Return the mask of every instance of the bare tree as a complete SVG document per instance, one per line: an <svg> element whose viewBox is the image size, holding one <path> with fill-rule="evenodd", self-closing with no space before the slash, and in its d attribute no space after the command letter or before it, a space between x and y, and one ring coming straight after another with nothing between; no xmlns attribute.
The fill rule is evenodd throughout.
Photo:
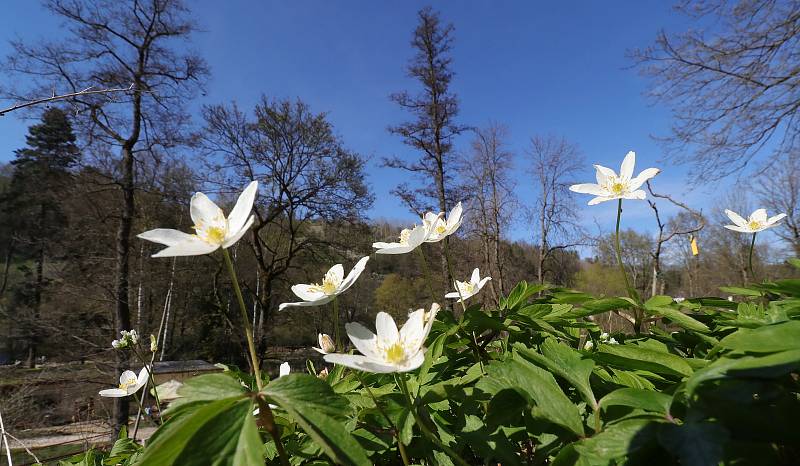
<svg viewBox="0 0 800 466"><path fill-rule="evenodd" d="M174 147L180 140L187 117L183 109L187 100L197 92L197 82L208 73L204 61L194 54L177 52L175 48L194 31L194 24L187 18L188 10L181 0L157 0L126 2L110 0L47 0L44 7L69 25L69 38L32 45L19 41L12 42L13 52L5 66L10 72L24 76L25 85L4 92L11 98L24 100L24 93L43 95L49 89L62 88L78 94L68 100L76 110L76 126L86 143L95 146L95 154L107 155L115 148L119 154L112 164L111 183L118 186L121 196L115 250L114 321L117 332L131 327L129 293L130 237L134 215L135 169L136 159L158 147ZM112 89L131 87L131 93L117 95L118 99L110 101L105 94L80 94L89 84ZM127 423L128 398L116 398L114 418L116 430ZM127 362L123 352L118 352L117 371L127 370Z"/></svg>
<svg viewBox="0 0 800 466"><path fill-rule="evenodd" d="M530 147L527 153L530 167L529 172L534 181L538 196L532 215L536 224L534 228L534 238L538 239L537 278L540 284L545 282L547 270L546 264L556 251L587 244L587 236L578 222L577 211L573 198L568 191L571 174L579 170L583 163L579 148L565 138L552 135L531 137Z"/></svg>
<svg viewBox="0 0 800 466"><path fill-rule="evenodd" d="M489 123L485 128L475 129L475 137L471 144L471 155L461 167L471 195L470 210L474 213L469 216L475 233L481 241L485 274L494 277L490 284L494 298L497 301L505 292L504 283L504 267L501 250L502 243L512 219L512 210L516 204L513 181L511 175L513 167L513 153L506 148L506 141L508 137L508 127L497 123Z"/></svg>
<svg viewBox="0 0 800 466"><path fill-rule="evenodd" d="M676 9L694 20L700 27L675 35L660 32L654 45L631 54L642 73L653 79L649 95L671 106L675 121L670 135L663 139L669 159L694 162L700 168L696 173L697 179L719 178L741 170L762 150L771 150L774 154L797 152L800 138L800 51L800 0L709 0L697 2L681 0Z"/></svg>
<svg viewBox="0 0 800 466"><path fill-rule="evenodd" d="M411 210L419 215L433 207L446 213L458 197L452 175L455 169L453 146L453 139L468 128L455 122L458 111L458 100L449 88L453 77L451 52L454 27L450 24L443 24L438 14L428 7L418 11L419 22L414 32L411 44L416 53L407 66L408 75L419 82L424 89L418 94L412 95L406 91L391 94L391 99L414 116L414 120L390 127L388 131L403 138L404 143L419 151L420 155L414 161L397 157L384 159L385 166L406 170L417 176L419 188L413 189L406 184L400 185L393 191ZM442 271L446 283L453 283L442 254ZM447 237L442 242L443 247L447 247Z"/></svg>
<svg viewBox="0 0 800 466"><path fill-rule="evenodd" d="M652 271L651 296L663 293L661 277L662 255L665 245L673 239L696 234L704 228L705 221L701 213L674 199L670 196L653 192L649 180L647 184L649 193L655 198L663 199L680 208L690 215L690 220L678 215L665 223L662 219L656 203L653 199L648 199L648 203L653 211L657 222L658 231L651 254L653 260Z"/></svg>
<svg viewBox="0 0 800 466"><path fill-rule="evenodd" d="M203 137L204 145L211 153L223 156L226 165L213 167L211 171L228 175L224 182L234 191L248 180L259 180L264 184L255 211L257 219L252 229L253 251L260 271L258 284L261 309L267 312L274 307L273 288L295 264L301 254L311 255L324 254L331 248L350 253L327 229L341 223L354 224L364 219L364 212L372 205L373 197L364 181L364 158L346 149L324 113L315 113L302 101L279 100L271 102L265 98L255 108L254 119L250 119L234 105L204 107L206 130ZM269 319L268 315L259 320L259 328ZM264 335L262 328L258 333Z"/></svg>
<svg viewBox="0 0 800 466"><path fill-rule="evenodd" d="M800 152L793 152L783 157L780 162L780 169L765 171L760 177L760 182L756 184L756 191L762 206L768 210L772 216L783 212L788 216L782 221L779 227L773 230L779 236L790 244L793 249L795 255L800 256Z"/></svg>

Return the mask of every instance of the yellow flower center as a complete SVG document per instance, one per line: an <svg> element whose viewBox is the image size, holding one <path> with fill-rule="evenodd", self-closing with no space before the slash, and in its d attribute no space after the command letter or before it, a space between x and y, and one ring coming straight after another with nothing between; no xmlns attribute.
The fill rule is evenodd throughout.
<svg viewBox="0 0 800 466"><path fill-rule="evenodd" d="M436 228L436 233L441 235L441 234L445 233L446 229L446 226L443 224L439 224Z"/></svg>
<svg viewBox="0 0 800 466"><path fill-rule="evenodd" d="M404 349L402 345L398 342L385 349L386 355L385 357L387 362L391 363L396 364L403 362L406 358Z"/></svg>
<svg viewBox="0 0 800 466"><path fill-rule="evenodd" d="M468 282L462 282L461 285L461 290L462 294L468 294L472 293L475 287L474 283Z"/></svg>
<svg viewBox="0 0 800 466"><path fill-rule="evenodd" d="M611 184L610 189L611 192L616 195L619 195L623 193L625 189L625 184L622 183L617 181Z"/></svg>
<svg viewBox="0 0 800 466"><path fill-rule="evenodd" d="M336 294L336 292L339 284L327 276L323 278L322 284L314 284L310 287L312 292L313 291L321 292L329 296Z"/></svg>
<svg viewBox="0 0 800 466"><path fill-rule="evenodd" d="M225 232L222 228L218 227L210 227L206 232L207 241L211 243L223 243L225 236Z"/></svg>
<svg viewBox="0 0 800 466"><path fill-rule="evenodd" d="M762 227L761 222L760 222L756 220L750 220L748 223L748 228L751 230L756 230Z"/></svg>
<svg viewBox="0 0 800 466"><path fill-rule="evenodd" d="M128 388L129 387L134 386L137 382L138 381L132 379L126 381L119 384L119 389L123 390L127 390Z"/></svg>

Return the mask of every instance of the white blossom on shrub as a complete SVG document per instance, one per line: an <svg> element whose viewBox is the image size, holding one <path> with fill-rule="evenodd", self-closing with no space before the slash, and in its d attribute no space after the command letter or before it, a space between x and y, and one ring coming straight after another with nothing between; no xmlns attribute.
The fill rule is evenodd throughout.
<svg viewBox="0 0 800 466"><path fill-rule="evenodd" d="M304 301L299 302L283 303L279 306L279 311L288 307L311 306L316 306L325 304L331 301L338 295L350 288L364 270L370 256L365 256L358 261L348 275L344 278L344 270L342 264L337 264L330 268L323 278L322 283L308 284L297 284L291 287L292 291Z"/></svg>
<svg viewBox="0 0 800 466"><path fill-rule="evenodd" d="M120 382L117 388L100 390L99 395L105 397L125 397L135 393L147 383L149 376L147 368L143 367L137 376L133 371L127 370L122 373L119 380Z"/></svg>
<svg viewBox="0 0 800 466"><path fill-rule="evenodd" d="M475 268L472 273L470 280L465 282L455 281L455 286L458 291L450 292L445 295L445 298L456 299L460 300L465 300L477 294L492 277L485 277L481 279L479 269Z"/></svg>

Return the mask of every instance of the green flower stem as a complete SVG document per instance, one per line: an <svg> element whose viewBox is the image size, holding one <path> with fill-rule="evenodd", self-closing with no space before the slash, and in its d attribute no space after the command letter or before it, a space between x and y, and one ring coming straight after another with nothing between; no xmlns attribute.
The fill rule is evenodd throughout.
<svg viewBox="0 0 800 466"><path fill-rule="evenodd" d="M428 428L419 415L415 407L414 402L408 389L408 388L404 373L396 374L396 381L400 390L405 396L409 404L409 409L422 433L433 443L443 450L455 463L461 466L471 466L467 462L460 457L456 452L446 445Z"/></svg>
<svg viewBox="0 0 800 466"><path fill-rule="evenodd" d="M249 351L251 365L259 393L263 388L263 383L260 371L260 366L254 343L253 334L243 296L238 281L238 277L227 249L221 248L222 254L227 267L234 291L238 302ZM260 395L256 397L260 410L260 417L264 428L271 436L275 444L280 457L281 462L284 466L288 466L289 462L280 439L280 434L277 427L274 422L272 411L269 406Z"/></svg>
<svg viewBox="0 0 800 466"><path fill-rule="evenodd" d="M426 277L428 290L431 298L431 302L436 302L436 296L433 289L432 282L432 276L422 249L421 245L416 249Z"/></svg>
<svg viewBox="0 0 800 466"><path fill-rule="evenodd" d="M455 282L455 277L451 263L449 251L449 241L447 237L443 241L443 245L445 254L445 258L448 270L448 273ZM456 291L459 296L459 300L462 306L463 313L461 317L462 321L466 310L466 306L462 295L460 290L456 284Z"/></svg>
<svg viewBox="0 0 800 466"><path fill-rule="evenodd" d="M631 286L622 259L620 240L620 227L622 211L622 199L618 199L618 205L615 234L615 250L617 262L624 279L626 290L630 298L636 302L638 307L640 300L638 294ZM638 334L641 328L641 311L637 308L635 311L634 331Z"/></svg>
<svg viewBox="0 0 800 466"><path fill-rule="evenodd" d="M377 399L368 385L366 385L361 376L360 372L354 370L353 372L363 387L365 388L375 404L375 406L390 426L392 430L396 440L402 461L405 466L409 466L409 460L404 446L400 438L400 434L398 429L380 406Z"/></svg>
<svg viewBox="0 0 800 466"><path fill-rule="evenodd" d="M282 466L289 466L290 464L283 445L281 441L280 434L276 425L275 426L273 412L262 396L256 396L256 402L259 407L259 419L262 426L271 436L276 447Z"/></svg>
<svg viewBox="0 0 800 466"><path fill-rule="evenodd" d="M161 406L155 382L154 375L152 368L152 365L154 361L155 353L151 354L150 362L149 366L146 359L143 354L138 351L134 345L132 348L134 353L142 362L148 374L148 382L145 386L145 392L147 385L152 386L154 399L159 412L159 416L158 420L160 425L163 425L163 420L161 417ZM143 401L145 397L143 395L142 399Z"/></svg>
<svg viewBox="0 0 800 466"><path fill-rule="evenodd" d="M135 392L133 395L136 401L138 406L137 417L134 425L134 429L132 438L135 442L138 432L139 425L143 409L142 403L144 399L144 394L141 401Z"/></svg>
<svg viewBox="0 0 800 466"><path fill-rule="evenodd" d="M251 365L259 393L263 388L263 382L261 378L260 367L254 343L253 334L243 297L238 281L237 275L227 249L221 248L222 254L225 261L235 294L237 298L249 351Z"/></svg>
<svg viewBox="0 0 800 466"><path fill-rule="evenodd" d="M754 249L756 238L757 233L753 232L752 239L749 251L749 255L748 262L751 280L754 282L756 281L752 262Z"/></svg>
<svg viewBox="0 0 800 466"><path fill-rule="evenodd" d="M343 351L343 348L341 342L339 324L339 317L338 300L336 296L334 296L332 304L333 310L333 321L334 329L335 343L337 351Z"/></svg>

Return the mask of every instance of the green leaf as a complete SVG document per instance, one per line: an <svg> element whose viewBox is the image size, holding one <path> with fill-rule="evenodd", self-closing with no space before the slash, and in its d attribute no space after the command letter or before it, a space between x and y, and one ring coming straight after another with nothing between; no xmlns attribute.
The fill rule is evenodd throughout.
<svg viewBox="0 0 800 466"><path fill-rule="evenodd" d="M595 364L592 359L585 358L583 354L557 341L553 338L547 338L541 346L542 355L533 350L526 347L520 343L514 344L514 349L523 357L530 360L569 382L572 386L576 388L584 400L592 407L597 407L597 402L590 386L589 379Z"/></svg>
<svg viewBox="0 0 800 466"><path fill-rule="evenodd" d="M351 464L367 466L371 464L365 451L346 429L342 419L350 410L347 400L334 392L328 384L317 378L307 374L290 374L269 383L262 393L273 402L285 410L301 427L334 461L344 464Z"/></svg>
<svg viewBox="0 0 800 466"><path fill-rule="evenodd" d="M649 309L655 307L660 307L667 306L673 303L673 298L669 296L659 295L655 295L649 299L643 304L645 308Z"/></svg>
<svg viewBox="0 0 800 466"><path fill-rule="evenodd" d="M532 416L542 418L566 428L578 435L583 435L583 423L577 406L570 401L551 374L518 356L506 361L492 363L487 366L488 375L480 379L475 387L485 392L494 395L505 389L511 388L516 390L532 404Z"/></svg>
<svg viewBox="0 0 800 466"><path fill-rule="evenodd" d="M720 287L719 289L722 291L733 295L748 296L756 297L761 296L762 293L760 291L752 289L740 287Z"/></svg>
<svg viewBox="0 0 800 466"><path fill-rule="evenodd" d="M795 349L800 349L800 321L787 321L775 324L767 325L754 329L741 329L727 336L720 341L720 345L725 348L748 352L774 352Z"/></svg>
<svg viewBox="0 0 800 466"><path fill-rule="evenodd" d="M705 333L711 331L706 325L690 316L678 310L666 307L648 307L647 309L650 313L658 316L667 318L677 325L688 330L691 330Z"/></svg>
<svg viewBox="0 0 800 466"><path fill-rule="evenodd" d="M601 408L612 406L625 406L660 413L665 415L669 413L669 409L672 402L672 397L668 395L654 391L634 388L620 388L608 394L601 399L599 403Z"/></svg>
<svg viewBox="0 0 800 466"><path fill-rule="evenodd" d="M197 406L182 415L168 421L158 429L140 458L138 464L145 466L200 464L243 466L262 464L264 460L264 448L252 412L254 408L251 400L240 397L233 397L211 402Z"/></svg>
<svg viewBox="0 0 800 466"><path fill-rule="evenodd" d="M603 313L609 311L619 309L626 309L634 306L628 301L621 298L602 298L600 299L594 299L581 303L580 307L565 314L561 317L568 318L576 318Z"/></svg>
<svg viewBox="0 0 800 466"><path fill-rule="evenodd" d="M661 425L657 436L659 441L670 453L677 453L681 465L690 466L704 466L720 464L724 458L724 447L728 439L728 434L724 427L712 422L690 422L681 425L667 424Z"/></svg>
<svg viewBox="0 0 800 466"><path fill-rule="evenodd" d="M655 443L658 424L647 420L634 419L623 421L607 426L605 430L589 438L573 444L575 450L583 457L591 460L608 462L612 460L629 456L637 451L650 446Z"/></svg>
<svg viewBox="0 0 800 466"><path fill-rule="evenodd" d="M603 344L594 355L595 359L614 365L628 369L635 369L649 371L659 374L665 374L681 376L690 376L693 372L691 366L681 357L673 354L632 345L613 345Z"/></svg>

